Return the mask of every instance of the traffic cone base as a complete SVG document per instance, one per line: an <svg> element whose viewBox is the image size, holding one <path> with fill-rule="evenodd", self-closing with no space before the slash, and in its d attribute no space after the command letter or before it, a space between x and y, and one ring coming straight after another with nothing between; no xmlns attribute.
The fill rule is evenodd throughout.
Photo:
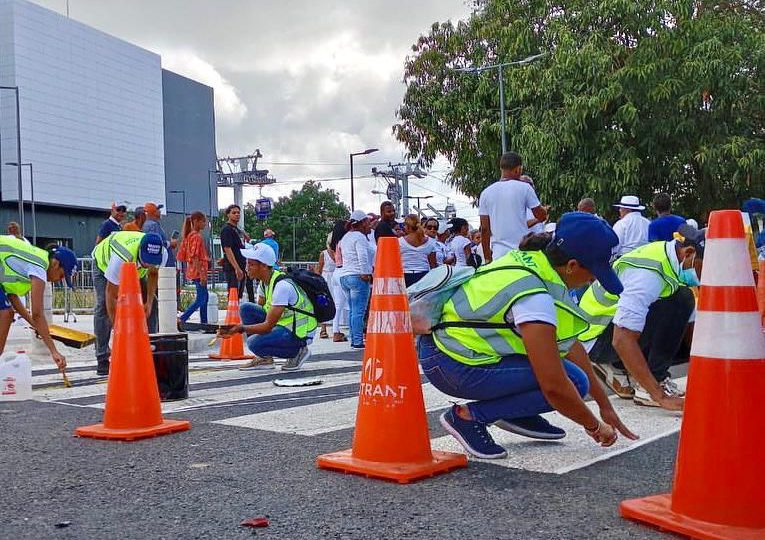
<svg viewBox="0 0 765 540"><path fill-rule="evenodd" d="M181 420L169 420L165 419L158 425L145 428L121 429L109 428L105 427L103 423L77 428L74 433L80 437L109 440L118 440L131 441L153 437L178 432L186 431L190 429L191 425L189 421Z"/></svg>
<svg viewBox="0 0 765 540"><path fill-rule="evenodd" d="M255 358L255 356L245 352L245 341L243 335L233 335L221 339L220 352L208 355L210 359L225 361L248 360ZM234 288L230 288L226 316L224 324L228 326L241 324L241 318L239 312L239 302L238 289Z"/></svg>
<svg viewBox="0 0 765 540"><path fill-rule="evenodd" d="M622 517L652 525L660 529L688 536L695 539L706 540L762 540L765 536L765 528L756 529L716 524L691 518L684 514L672 511L672 497L670 493L642 498L623 501L620 505L620 513Z"/></svg>
<svg viewBox="0 0 765 540"><path fill-rule="evenodd" d="M338 471L398 482L403 484L445 473L455 469L467 466L467 457L463 454L436 451L432 452L432 458L429 462L403 463L374 462L353 457L351 449L319 456L316 463L319 468Z"/></svg>
<svg viewBox="0 0 765 540"><path fill-rule="evenodd" d="M217 353L209 354L209 358L212 359L227 361L246 360L252 359L256 356L252 355L243 354L239 355L224 355Z"/></svg>

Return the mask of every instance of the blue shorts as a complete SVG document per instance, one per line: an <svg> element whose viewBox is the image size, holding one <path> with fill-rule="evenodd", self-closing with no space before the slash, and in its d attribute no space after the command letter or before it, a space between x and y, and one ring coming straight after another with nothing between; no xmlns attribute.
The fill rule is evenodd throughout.
<svg viewBox="0 0 765 540"><path fill-rule="evenodd" d="M5 291L1 286L0 289L0 311L3 310L12 309L12 307L9 302L7 295Z"/></svg>

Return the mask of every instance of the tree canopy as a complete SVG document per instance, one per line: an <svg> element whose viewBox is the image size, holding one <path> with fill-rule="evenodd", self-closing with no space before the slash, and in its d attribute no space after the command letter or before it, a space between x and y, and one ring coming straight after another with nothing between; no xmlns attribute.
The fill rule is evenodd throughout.
<svg viewBox="0 0 765 540"><path fill-rule="evenodd" d="M703 219L712 208L737 208L748 196L762 196L765 184L765 98L762 81L765 64L765 3L757 0L720 2L681 0L487 0L474 2L474 12L467 21L437 23L413 45L413 54L406 60L404 78L407 88L393 133L407 146L409 155L430 165L440 153L454 166L448 181L460 191L474 197L499 176L500 132L498 69L472 73L458 70L520 60L540 52L546 55L527 65L505 67L504 78L508 149L520 153L543 201L552 204L556 214L571 210L581 197L593 196L602 211L622 195L633 194L648 202L661 190L672 195L676 212Z"/></svg>
<svg viewBox="0 0 765 540"><path fill-rule="evenodd" d="M325 247L327 235L331 231L333 223L339 219L346 219L351 211L344 203L340 202L338 193L331 189L323 189L320 183L308 181L298 190L293 190L289 196L281 197L274 203L271 214L267 220L257 220L254 206L249 203L245 205L245 229L254 241L262 239L264 230L268 228L272 229L280 246L280 258L284 261L317 261L320 253ZM293 253L293 226L294 228L295 248Z"/></svg>

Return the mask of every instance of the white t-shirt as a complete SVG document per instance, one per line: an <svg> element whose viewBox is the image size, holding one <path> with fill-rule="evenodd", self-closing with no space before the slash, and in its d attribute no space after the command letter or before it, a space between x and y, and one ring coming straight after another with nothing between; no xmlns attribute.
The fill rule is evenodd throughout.
<svg viewBox="0 0 765 540"><path fill-rule="evenodd" d="M408 273L417 272L426 272L430 270L430 266L428 256L435 251L435 243L430 239L420 246L416 247L410 244L404 237L400 237L399 240L402 263L404 271Z"/></svg>
<svg viewBox="0 0 765 540"><path fill-rule="evenodd" d="M116 254L112 254L109 261L106 271L104 273L105 278L111 283L115 285L119 285L120 281L120 272L121 268L125 261Z"/></svg>
<svg viewBox="0 0 765 540"><path fill-rule="evenodd" d="M648 230L650 223L648 219L644 217L637 210L629 213L614 224L613 229L619 239L619 243L614 249L614 254L620 256L625 254L643 245L648 243Z"/></svg>
<svg viewBox="0 0 765 540"><path fill-rule="evenodd" d="M437 240L431 239L434 245L434 249L436 256L436 262L439 266L444 264L445 259L449 257L449 250L445 244Z"/></svg>
<svg viewBox="0 0 765 540"><path fill-rule="evenodd" d="M492 234L491 238L492 258L497 259L513 249L517 249L520 241L528 232L526 209L531 209L541 206L540 201L530 184L517 180L500 180L490 185L481 193L479 201L479 215L489 217Z"/></svg>
<svg viewBox="0 0 765 540"><path fill-rule="evenodd" d="M6 263L13 271L22 276L28 276L29 278L36 277L44 282L47 282L47 271L39 266L15 257L10 257L6 259Z"/></svg>
<svg viewBox="0 0 765 540"><path fill-rule="evenodd" d="M506 322L517 325L530 322L538 322L547 323L557 328L557 316L553 299L549 294L540 293L524 297L514 303L511 309L505 316Z"/></svg>
<svg viewBox="0 0 765 540"><path fill-rule="evenodd" d="M271 306L293 306L297 304L299 297L294 285L289 280L283 279L274 286L271 302Z"/></svg>
<svg viewBox="0 0 765 540"><path fill-rule="evenodd" d="M460 235L456 235L451 241L449 245L450 249L454 254L456 259L455 266L467 266L466 256L464 250L465 247L470 245L471 241L466 237Z"/></svg>
<svg viewBox="0 0 765 540"><path fill-rule="evenodd" d="M344 235L339 244L342 256L342 271L341 275L361 275L372 274L372 267L374 259L372 253L372 246L366 236L358 231L351 231Z"/></svg>

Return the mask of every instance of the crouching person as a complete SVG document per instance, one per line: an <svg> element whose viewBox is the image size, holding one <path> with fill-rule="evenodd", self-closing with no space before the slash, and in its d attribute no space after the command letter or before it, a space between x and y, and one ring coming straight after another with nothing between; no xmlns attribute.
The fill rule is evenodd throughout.
<svg viewBox="0 0 765 540"><path fill-rule="evenodd" d="M261 370L274 368L274 357L287 358L287 362L282 367L283 371L298 371L309 357L308 341L313 335L318 325L316 318L312 316L314 308L304 291L282 272L274 269L276 262L276 255L271 247L261 242L252 247L240 251L246 259L246 272L249 277L262 283L265 301L263 306L247 302L242 304L240 308L242 324L220 331L224 336L243 332L249 336L246 341L247 347L256 357L240 369L244 370Z"/></svg>
<svg viewBox="0 0 765 540"><path fill-rule="evenodd" d="M57 349L51 337L44 312L44 292L48 282L55 283L65 279L68 286L72 288L72 276L77 268L77 259L75 253L63 246L52 247L46 251L31 245L27 241L1 235L0 240L0 353L3 353L15 311L33 327L45 344L58 368L63 371L66 366L66 359ZM31 297L31 315L25 308L20 298L29 293Z"/></svg>
<svg viewBox="0 0 765 540"><path fill-rule="evenodd" d="M565 431L552 425L539 415L555 410L579 424L596 443L606 447L615 443L618 431L630 438L637 438L621 422L594 373L584 349L576 337L590 327L586 317L571 300L568 289L584 286L596 276L608 290L619 293L622 286L608 263L612 248L619 240L605 222L589 214L575 212L566 214L559 221L555 234L536 235L529 246L537 251L514 250L475 271L475 275L459 287L443 308L440 322L434 326L432 335L423 335L418 342L418 355L425 375L434 386L448 395L473 401L464 405L455 405L441 416L441 424L469 453L482 458L501 458L506 456L506 450L493 440L487 428L491 424L520 435L540 439L559 439L565 436ZM582 398L589 393L599 406L599 419L586 405Z"/></svg>

